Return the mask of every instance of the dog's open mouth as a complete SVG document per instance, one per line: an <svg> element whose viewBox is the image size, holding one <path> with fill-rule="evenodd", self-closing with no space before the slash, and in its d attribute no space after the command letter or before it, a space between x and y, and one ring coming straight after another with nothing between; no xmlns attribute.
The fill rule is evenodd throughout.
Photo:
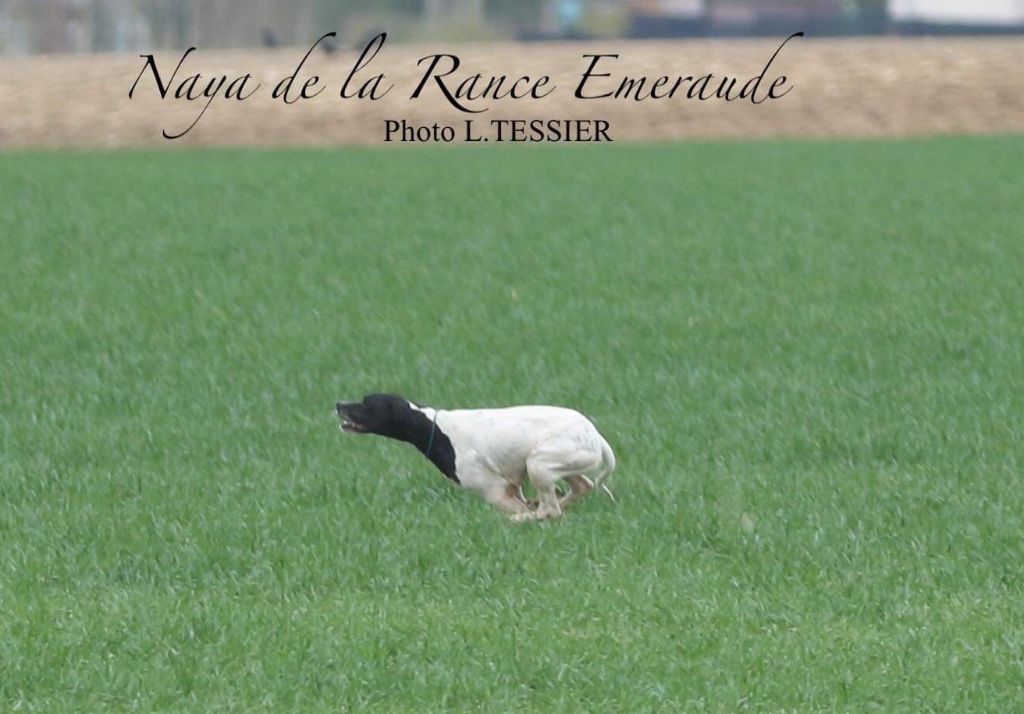
<svg viewBox="0 0 1024 714"><path fill-rule="evenodd" d="M360 418L360 404L338 402L336 406L336 412L341 421L340 427L343 432L350 433L368 433L369 429L362 422Z"/></svg>
<svg viewBox="0 0 1024 714"><path fill-rule="evenodd" d="M343 417L341 424L341 431L348 433L365 433L366 429L362 425Z"/></svg>

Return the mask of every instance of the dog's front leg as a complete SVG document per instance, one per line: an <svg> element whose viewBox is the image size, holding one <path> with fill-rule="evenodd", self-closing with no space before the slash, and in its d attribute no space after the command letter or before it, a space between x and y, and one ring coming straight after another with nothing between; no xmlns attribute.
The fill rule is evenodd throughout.
<svg viewBox="0 0 1024 714"><path fill-rule="evenodd" d="M529 513L530 509L522 498L520 488L514 484L506 484L483 491L483 495L486 501L506 514L513 517L519 514Z"/></svg>

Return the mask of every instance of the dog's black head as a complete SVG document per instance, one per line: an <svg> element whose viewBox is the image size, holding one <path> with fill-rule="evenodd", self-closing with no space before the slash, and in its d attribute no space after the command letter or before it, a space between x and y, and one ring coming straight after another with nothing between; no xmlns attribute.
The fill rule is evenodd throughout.
<svg viewBox="0 0 1024 714"><path fill-rule="evenodd" d="M336 409L341 421L341 429L346 432L375 434L410 443L423 453L448 477L458 482L456 474L455 453L449 438L433 419L408 400L400 396L391 394L373 394L367 396L360 402L337 402Z"/></svg>
<svg viewBox="0 0 1024 714"><path fill-rule="evenodd" d="M374 394L366 396L361 402L338 402L336 406L337 413L341 419L343 432L370 433L405 440L413 427L426 419L423 413L413 409L411 403L399 395L387 394Z"/></svg>

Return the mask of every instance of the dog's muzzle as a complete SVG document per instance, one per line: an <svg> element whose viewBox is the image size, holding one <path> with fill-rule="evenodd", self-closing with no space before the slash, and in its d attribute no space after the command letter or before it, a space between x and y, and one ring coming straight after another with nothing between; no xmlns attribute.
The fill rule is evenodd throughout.
<svg viewBox="0 0 1024 714"><path fill-rule="evenodd" d="M350 433L365 433L366 429L357 421L353 417L351 414L352 405L350 405L339 402L336 405L336 410L341 422L340 428L343 432Z"/></svg>

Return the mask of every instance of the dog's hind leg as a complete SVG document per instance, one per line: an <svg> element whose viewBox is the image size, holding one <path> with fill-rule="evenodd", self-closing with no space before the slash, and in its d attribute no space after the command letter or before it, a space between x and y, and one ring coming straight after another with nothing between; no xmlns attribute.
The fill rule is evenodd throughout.
<svg viewBox="0 0 1024 714"><path fill-rule="evenodd" d="M563 512L574 503L582 498L595 488L594 484L588 477L581 475L572 475L565 478L570 486L570 492L559 499L559 504L560 508Z"/></svg>
<svg viewBox="0 0 1024 714"><path fill-rule="evenodd" d="M553 482L549 488L545 486L537 485L538 498L539 502L537 509L533 512L539 520L551 518L557 518L562 515L562 511L559 500L558 495Z"/></svg>
<svg viewBox="0 0 1024 714"><path fill-rule="evenodd" d="M586 443L581 443L579 439L570 435L553 437L538 443L526 461L527 476L537 492L538 500L537 508L532 513L515 516L515 520L537 520L561 517L563 508L555 485L561 480L567 480L573 492L564 497L566 505L570 504L594 487L593 482L581 475L592 472L601 462L601 456Z"/></svg>
<svg viewBox="0 0 1024 714"><path fill-rule="evenodd" d="M551 463L549 459L543 454L539 454L527 460L527 474L537 493L537 504L536 509L513 516L513 520L519 521L551 519L560 517L562 512L556 487L556 483L561 477L557 465Z"/></svg>

